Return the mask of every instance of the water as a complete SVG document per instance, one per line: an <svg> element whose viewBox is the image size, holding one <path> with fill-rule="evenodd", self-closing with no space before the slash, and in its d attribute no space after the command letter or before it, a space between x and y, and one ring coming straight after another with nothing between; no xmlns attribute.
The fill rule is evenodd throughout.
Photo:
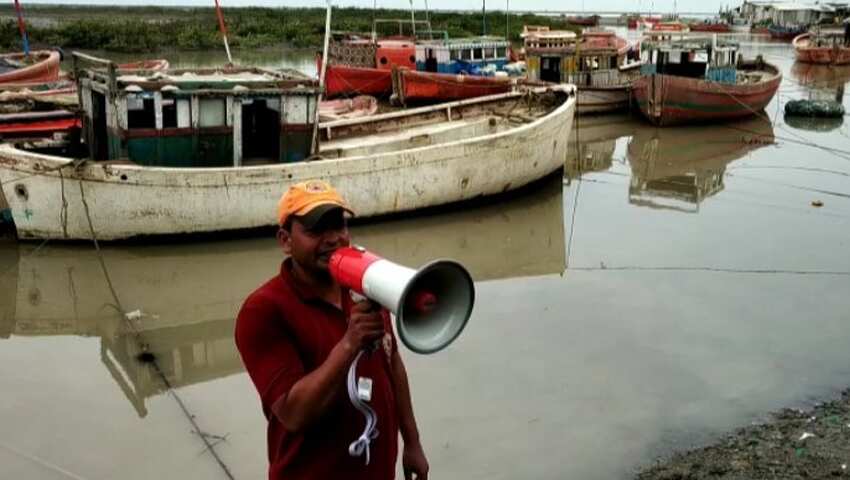
<svg viewBox="0 0 850 480"><path fill-rule="evenodd" d="M565 178L552 177L517 196L477 206L464 205L444 212L353 227L355 241L400 262L415 265L436 257L454 257L468 266L476 279L477 303L471 323L457 342L436 356L419 356L403 351L411 379L417 417L434 478L571 478L594 479L629 478L635 468L673 450L707 442L784 406L804 406L850 385L850 298L850 142L847 122L795 122L782 118L781 105L793 98L840 98L850 107L841 90L850 80L850 70L794 66L790 46L741 36L746 55L762 54L786 74L779 95L766 111L775 122L757 118L723 126L656 129L626 115L578 120L579 147L568 158ZM233 319L245 295L276 271L281 255L272 237L175 245L109 246L102 252L112 291L94 249L88 245L0 245L0 421L0 461L4 478L29 479L72 478L226 478L156 371L136 359L141 351L132 330L155 356L167 380L237 479L265 476L265 427L257 398L232 342ZM139 310L139 318L128 324L117 313L117 304L127 311Z"/></svg>

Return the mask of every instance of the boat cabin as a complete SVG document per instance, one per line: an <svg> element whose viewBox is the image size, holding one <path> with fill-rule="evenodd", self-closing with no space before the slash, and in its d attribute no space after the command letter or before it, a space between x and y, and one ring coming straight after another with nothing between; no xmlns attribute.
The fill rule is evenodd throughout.
<svg viewBox="0 0 850 480"><path fill-rule="evenodd" d="M319 91L315 81L296 73L288 74L253 68L196 69L159 71L135 70L119 70L110 62L98 60L105 67L77 70L78 91L83 112L83 137L88 145L90 158L96 160L127 161L146 166L185 167L224 167L301 161L311 155L313 128Z"/></svg>
<svg viewBox="0 0 850 480"><path fill-rule="evenodd" d="M630 81L622 73L632 59L628 55L631 51L627 42L610 31L587 32L578 37L572 31L537 31L524 36L524 45L529 79L560 83L571 83L580 87L597 87L619 85Z"/></svg>
<svg viewBox="0 0 850 480"><path fill-rule="evenodd" d="M641 55L642 62L641 73L645 75L662 74L701 79L722 83L733 84L737 83L737 64L739 60L738 44L724 40L720 42L716 35L709 37L698 37L685 34L650 34L642 44Z"/></svg>
<svg viewBox="0 0 850 480"><path fill-rule="evenodd" d="M509 61L509 51L510 43L503 38L497 37L471 37L473 38L421 40L417 42L415 51L416 70L422 71L453 74L493 75L498 71L503 71L505 66Z"/></svg>

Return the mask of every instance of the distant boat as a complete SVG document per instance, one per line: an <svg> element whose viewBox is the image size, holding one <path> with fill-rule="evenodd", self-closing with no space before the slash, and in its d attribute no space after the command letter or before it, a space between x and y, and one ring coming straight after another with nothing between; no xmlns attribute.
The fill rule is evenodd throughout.
<svg viewBox="0 0 850 480"><path fill-rule="evenodd" d="M666 21L662 22L658 22L652 25L651 32L668 32L682 33L690 31L688 25L678 21Z"/></svg>
<svg viewBox="0 0 850 480"><path fill-rule="evenodd" d="M770 30L768 26L762 25L752 25L749 30L750 34L764 35L768 35L770 34Z"/></svg>
<svg viewBox="0 0 850 480"><path fill-rule="evenodd" d="M61 56L60 52L53 50L31 51L29 57L23 53L0 54L0 84L13 83L54 82L59 81Z"/></svg>
<svg viewBox="0 0 850 480"><path fill-rule="evenodd" d="M151 79L127 72L104 76L102 69L81 71L79 79L84 103L84 138L89 141L90 158L79 165L73 158L30 152L8 144L0 145L0 182L20 239L91 239L93 227L98 239L111 240L141 236L224 231L274 226L273 212L281 191L294 182L317 178L330 181L344 194L361 217L403 212L496 194L522 187L563 167L575 106L575 88L562 86L514 92L315 125L318 90L316 81L258 69L187 70L167 71ZM319 135L317 149L311 141L314 125Z"/></svg>
<svg viewBox="0 0 850 480"><path fill-rule="evenodd" d="M636 29L651 28L655 23L661 22L662 18L657 16L645 16L647 17L640 16L635 17L629 17L627 23L628 29Z"/></svg>
<svg viewBox="0 0 850 480"><path fill-rule="evenodd" d="M710 38L701 38L684 35L675 38L669 37L659 41L643 41L642 54L646 62L641 68L641 76L633 82L632 90L635 100L643 115L651 122L657 125L668 125L720 121L754 115L762 111L775 95L782 78L781 72L774 66L763 61L760 56L756 61L741 61L737 44Z"/></svg>
<svg viewBox="0 0 850 480"><path fill-rule="evenodd" d="M723 33L728 33L732 31L732 27L726 23L709 23L705 22L699 23L698 22L688 24L689 30L693 32L700 32Z"/></svg>
<svg viewBox="0 0 850 480"><path fill-rule="evenodd" d="M809 29L805 26L801 25L784 26L778 25L772 25L767 28L772 39L791 41L799 35L804 33Z"/></svg>
<svg viewBox="0 0 850 480"><path fill-rule="evenodd" d="M587 31L577 38L572 31L544 31L529 32L524 38L527 61L528 79L536 81L576 84L578 91L578 113L602 113L628 109L630 100L629 90L632 82L639 74L640 61L636 51L626 40L607 30Z"/></svg>
<svg viewBox="0 0 850 480"><path fill-rule="evenodd" d="M792 44L795 50L796 60L803 63L807 63L827 65L846 65L850 64L850 46L844 43L843 31L834 31L814 33L805 33L795 37Z"/></svg>
<svg viewBox="0 0 850 480"><path fill-rule="evenodd" d="M598 25L600 17L599 15L592 15L590 16L571 16L566 18L567 23L574 25L581 26L590 27L594 27Z"/></svg>

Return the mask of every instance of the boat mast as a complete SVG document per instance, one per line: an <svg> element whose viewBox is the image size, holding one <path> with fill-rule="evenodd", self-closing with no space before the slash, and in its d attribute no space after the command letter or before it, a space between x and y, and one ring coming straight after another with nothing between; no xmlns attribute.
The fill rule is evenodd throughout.
<svg viewBox="0 0 850 480"><path fill-rule="evenodd" d="M17 15L18 25L21 36L22 37L23 49L25 56L29 56L30 49L24 21L23 16L22 10L19 3L19 0L15 0L14 2Z"/></svg>
<svg viewBox="0 0 850 480"><path fill-rule="evenodd" d="M330 29L331 17L331 1L328 0L327 4L326 13L325 32L321 65L319 75L319 92L316 105L311 143L311 152L315 155L319 153L318 137L319 115L319 106L324 96L324 91L326 74L328 57L329 43L331 31Z"/></svg>
<svg viewBox="0 0 850 480"><path fill-rule="evenodd" d="M415 11L414 7L413 0L410 0L411 16L412 36L415 42L416 38L415 15Z"/></svg>
<svg viewBox="0 0 850 480"><path fill-rule="evenodd" d="M482 0L482 35L486 37L487 32L486 13L486 0Z"/></svg>
<svg viewBox="0 0 850 480"><path fill-rule="evenodd" d="M223 14L220 7L219 0L215 0L216 12L218 20L220 30L222 35L225 48L229 64L233 63L231 54L227 38L227 32L224 20Z"/></svg>

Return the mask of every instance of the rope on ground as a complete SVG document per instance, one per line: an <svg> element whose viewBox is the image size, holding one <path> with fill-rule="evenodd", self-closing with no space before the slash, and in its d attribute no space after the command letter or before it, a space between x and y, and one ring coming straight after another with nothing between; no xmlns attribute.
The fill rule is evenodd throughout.
<svg viewBox="0 0 850 480"><path fill-rule="evenodd" d="M122 315L122 319L132 332L135 339L140 348L145 349L140 333L128 318L128 313L123 307L113 284L101 250L93 224L88 203L86 197L81 176L79 180L80 197L87 220L91 236L100 265L116 307ZM160 367L155 357L149 362L157 375L166 387L168 392L177 403L192 426L193 432L200 437L229 480L235 480L234 476L210 442L207 434L201 430L193 414L188 409L182 399L177 393Z"/></svg>

